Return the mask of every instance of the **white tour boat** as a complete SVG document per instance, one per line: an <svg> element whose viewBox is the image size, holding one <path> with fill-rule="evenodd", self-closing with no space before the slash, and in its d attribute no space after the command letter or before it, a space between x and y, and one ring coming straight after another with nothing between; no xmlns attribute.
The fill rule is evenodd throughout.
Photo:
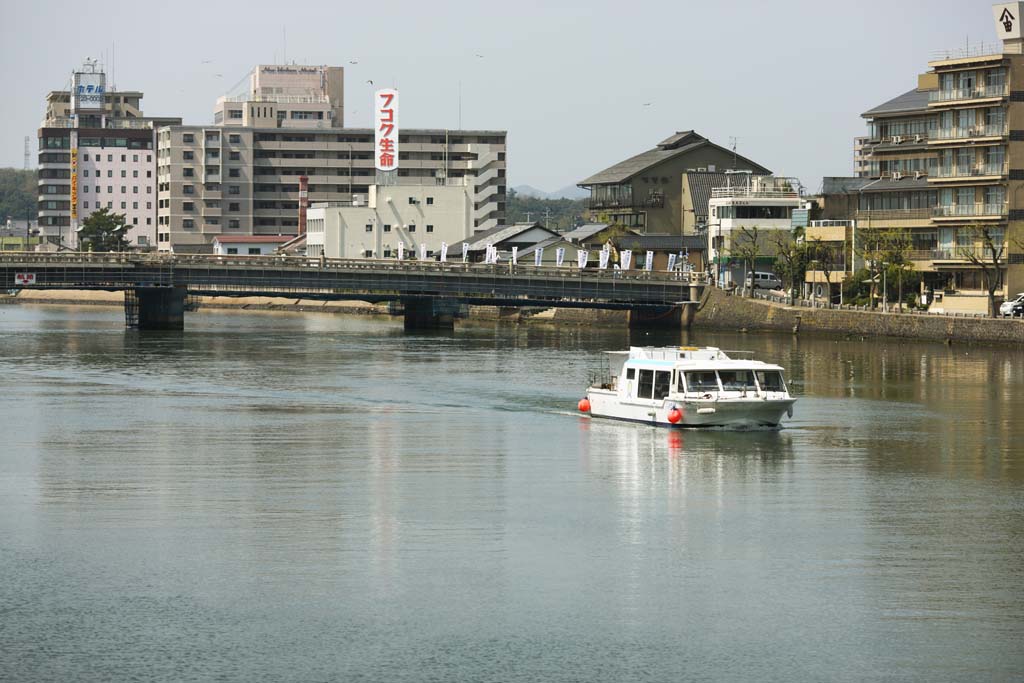
<svg viewBox="0 0 1024 683"><path fill-rule="evenodd" d="M632 347L627 351L609 352L609 374L593 383L579 404L579 409L594 416L626 420L670 427L777 427L785 414L792 418L794 399L790 396L783 378L783 367L758 361L731 359L724 351L713 347Z"/></svg>

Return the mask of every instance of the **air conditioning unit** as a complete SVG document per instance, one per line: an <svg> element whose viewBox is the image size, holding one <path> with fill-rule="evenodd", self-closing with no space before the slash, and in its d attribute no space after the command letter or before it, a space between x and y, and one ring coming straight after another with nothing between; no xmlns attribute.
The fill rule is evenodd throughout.
<svg viewBox="0 0 1024 683"><path fill-rule="evenodd" d="M924 174L920 171L915 171L915 179L920 179L923 175Z"/></svg>
<svg viewBox="0 0 1024 683"><path fill-rule="evenodd" d="M893 136L892 139L892 143L895 144L899 144L903 142L903 137L901 136Z"/></svg>
<svg viewBox="0 0 1024 683"><path fill-rule="evenodd" d="M921 143L923 139L922 135L919 134L915 136L915 142L920 143Z"/></svg>
<svg viewBox="0 0 1024 683"><path fill-rule="evenodd" d="M903 178L903 174L899 172L893 172L892 175L892 179L895 180L900 180Z"/></svg>

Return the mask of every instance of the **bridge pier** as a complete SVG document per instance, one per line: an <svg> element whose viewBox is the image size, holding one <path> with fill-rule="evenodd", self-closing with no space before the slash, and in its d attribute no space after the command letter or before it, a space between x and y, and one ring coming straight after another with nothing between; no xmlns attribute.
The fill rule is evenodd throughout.
<svg viewBox="0 0 1024 683"><path fill-rule="evenodd" d="M458 301L447 298L425 296L427 297L406 297L401 300L404 308L404 326L405 330L422 329L454 329L454 321L460 311Z"/></svg>
<svg viewBox="0 0 1024 683"><path fill-rule="evenodd" d="M126 325L141 330L184 330L184 316L187 291L185 287L138 287L125 292L125 303Z"/></svg>
<svg viewBox="0 0 1024 683"><path fill-rule="evenodd" d="M650 329L682 329L688 326L692 319L691 306L646 307L629 309L629 329L639 328Z"/></svg>

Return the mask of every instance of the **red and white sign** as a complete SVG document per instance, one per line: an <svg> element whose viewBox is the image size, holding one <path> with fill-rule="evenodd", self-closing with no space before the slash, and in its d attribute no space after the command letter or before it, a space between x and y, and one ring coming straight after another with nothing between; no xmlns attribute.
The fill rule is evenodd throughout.
<svg viewBox="0 0 1024 683"><path fill-rule="evenodd" d="M378 171L393 171L397 169L399 153L398 146L399 137L398 96L398 91L393 89L383 89L376 91L374 98L375 138L375 166Z"/></svg>
<svg viewBox="0 0 1024 683"><path fill-rule="evenodd" d="M15 275L15 284L19 286L36 285L36 277L35 273L17 272Z"/></svg>

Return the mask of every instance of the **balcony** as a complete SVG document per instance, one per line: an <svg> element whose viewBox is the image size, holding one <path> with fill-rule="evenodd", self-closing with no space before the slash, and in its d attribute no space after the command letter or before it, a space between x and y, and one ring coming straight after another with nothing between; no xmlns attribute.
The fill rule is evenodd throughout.
<svg viewBox="0 0 1024 683"><path fill-rule="evenodd" d="M979 246L973 245L960 246L935 250L931 252L931 260L936 261L946 261L969 262L973 259L978 259L990 261L992 257L991 250L984 246ZM995 248L1000 249L1001 260L1005 258L1006 250L1006 245L1005 243Z"/></svg>
<svg viewBox="0 0 1024 683"><path fill-rule="evenodd" d="M930 177L938 179L966 179L988 177L995 177L1006 176L1008 173L1008 162L1001 163L991 163L963 166L959 165L947 166L938 166Z"/></svg>
<svg viewBox="0 0 1024 683"><path fill-rule="evenodd" d="M1008 215L1008 203L986 203L960 204L934 207L933 217L937 219L948 218L1000 218Z"/></svg>
<svg viewBox="0 0 1024 683"><path fill-rule="evenodd" d="M587 208L596 210L621 209L664 208L664 194L651 194L646 197L592 197L587 200Z"/></svg>
<svg viewBox="0 0 1024 683"><path fill-rule="evenodd" d="M929 95L929 104L982 99L1000 98L1008 95L1009 91L1008 85L979 85L972 88L957 88L949 90L940 90L932 91Z"/></svg>
<svg viewBox="0 0 1024 683"><path fill-rule="evenodd" d="M955 140L968 140L977 138L1000 137L1005 137L1008 133L1008 125L1004 124L998 124L996 125L990 125L961 128L943 129L936 130L931 137L932 142Z"/></svg>

